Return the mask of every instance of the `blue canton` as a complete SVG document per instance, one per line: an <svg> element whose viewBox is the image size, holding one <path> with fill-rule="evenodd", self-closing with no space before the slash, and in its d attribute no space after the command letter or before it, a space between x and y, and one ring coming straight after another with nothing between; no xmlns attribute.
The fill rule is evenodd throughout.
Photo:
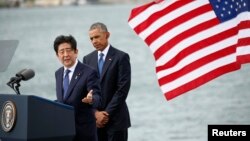
<svg viewBox="0 0 250 141"><path fill-rule="evenodd" d="M224 22L231 19L235 18L239 13L247 11L250 11L250 9L249 0L209 0L218 19L222 22Z"/></svg>

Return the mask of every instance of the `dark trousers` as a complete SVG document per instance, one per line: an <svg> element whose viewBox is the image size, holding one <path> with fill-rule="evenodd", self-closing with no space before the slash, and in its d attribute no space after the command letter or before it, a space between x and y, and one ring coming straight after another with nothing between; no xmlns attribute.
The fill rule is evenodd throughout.
<svg viewBox="0 0 250 141"><path fill-rule="evenodd" d="M97 132L98 134L98 141L127 141L128 139L128 129L120 130L122 131L107 132L106 128L98 128Z"/></svg>

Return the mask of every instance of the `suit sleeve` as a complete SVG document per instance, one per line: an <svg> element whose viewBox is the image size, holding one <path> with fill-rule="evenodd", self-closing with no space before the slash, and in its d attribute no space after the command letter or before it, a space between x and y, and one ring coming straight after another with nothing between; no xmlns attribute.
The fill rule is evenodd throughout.
<svg viewBox="0 0 250 141"><path fill-rule="evenodd" d="M94 98L93 107L96 108L97 108L101 106L101 94L100 81L98 75L96 71L92 71L88 77L88 81L87 86L88 91L93 90L93 100Z"/></svg>
<svg viewBox="0 0 250 141"><path fill-rule="evenodd" d="M111 84L113 85L117 85L117 90L113 96L112 100L110 101L105 110L106 111L108 112L111 117L123 103L124 105L127 98L131 83L131 72L130 59L128 54L124 54L120 59L118 65L118 80L117 84Z"/></svg>
<svg viewBox="0 0 250 141"><path fill-rule="evenodd" d="M83 63L86 64L87 63L84 55L83 59Z"/></svg>

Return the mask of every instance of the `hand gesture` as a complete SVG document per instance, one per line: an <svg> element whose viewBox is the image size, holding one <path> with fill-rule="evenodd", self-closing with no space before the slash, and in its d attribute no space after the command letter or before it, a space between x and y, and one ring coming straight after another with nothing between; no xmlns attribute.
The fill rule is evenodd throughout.
<svg viewBox="0 0 250 141"><path fill-rule="evenodd" d="M93 94L93 90L90 90L86 97L85 96L82 100L83 103L92 104L93 102L93 96L92 98Z"/></svg>

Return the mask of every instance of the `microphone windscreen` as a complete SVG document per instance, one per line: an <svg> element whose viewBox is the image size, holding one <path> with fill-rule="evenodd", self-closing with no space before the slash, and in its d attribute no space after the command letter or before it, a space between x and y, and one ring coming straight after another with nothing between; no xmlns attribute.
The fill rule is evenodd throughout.
<svg viewBox="0 0 250 141"><path fill-rule="evenodd" d="M22 73L26 70L28 69L23 69L18 72L16 74L17 77L22 77Z"/></svg>
<svg viewBox="0 0 250 141"><path fill-rule="evenodd" d="M34 78L35 72L31 69L26 69L25 71L21 72L22 80L26 80L24 81L31 79L33 76Z"/></svg>

